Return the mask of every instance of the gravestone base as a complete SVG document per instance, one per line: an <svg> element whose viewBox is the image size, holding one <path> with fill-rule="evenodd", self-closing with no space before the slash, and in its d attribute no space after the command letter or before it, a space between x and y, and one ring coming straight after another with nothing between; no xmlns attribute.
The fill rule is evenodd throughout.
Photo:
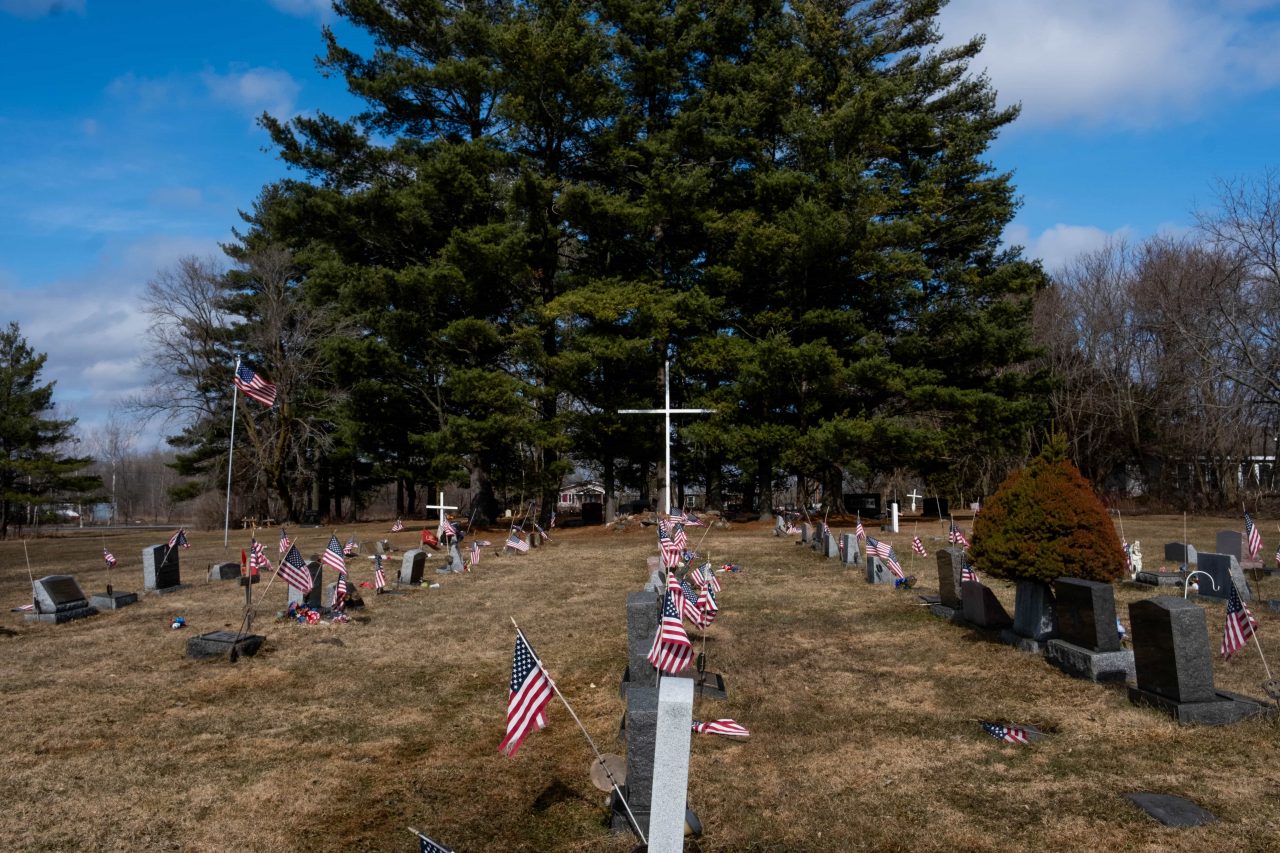
<svg viewBox="0 0 1280 853"><path fill-rule="evenodd" d="M1000 641L1029 654L1044 654L1047 642L1038 640L1020 635L1011 629L1002 629L999 635Z"/></svg>
<svg viewBox="0 0 1280 853"><path fill-rule="evenodd" d="M1180 702L1137 687L1128 687L1128 693L1131 703L1138 705L1147 705L1169 714L1181 725L1229 725L1260 714L1274 715L1275 708L1256 699L1222 690L1215 690L1215 700L1199 702Z"/></svg>
<svg viewBox="0 0 1280 853"><path fill-rule="evenodd" d="M162 595L187 589L189 585L183 584L178 584L168 587L149 589L145 591L149 594L158 594Z"/></svg>
<svg viewBox="0 0 1280 853"><path fill-rule="evenodd" d="M56 624L62 624L70 621L95 615L99 612L95 606L87 606L61 610L51 613L27 613L24 618L28 621L44 622Z"/></svg>
<svg viewBox="0 0 1280 853"><path fill-rule="evenodd" d="M1180 572L1164 572L1142 571L1137 573L1131 583L1141 587L1182 586L1185 576Z"/></svg>
<svg viewBox="0 0 1280 853"><path fill-rule="evenodd" d="M961 609L955 608L939 603L930 603L929 608L931 614L952 624L961 625L965 623L964 615Z"/></svg>
<svg viewBox="0 0 1280 853"><path fill-rule="evenodd" d="M100 610L116 610L138 602L139 598L136 593L114 592L108 593L102 593L91 595L88 604Z"/></svg>
<svg viewBox="0 0 1280 853"><path fill-rule="evenodd" d="M1217 821L1216 816L1192 801L1187 799L1170 795L1141 792L1135 792L1124 795L1145 813L1151 816L1165 826L1174 827L1187 827L1203 825Z"/></svg>
<svg viewBox="0 0 1280 853"><path fill-rule="evenodd" d="M696 694L708 699L727 699L726 685L721 674L715 672L705 671L699 677L694 679L694 689Z"/></svg>
<svg viewBox="0 0 1280 853"><path fill-rule="evenodd" d="M208 572L208 580L211 582L216 581L235 580L241 577L241 565L236 562L224 562L211 565Z"/></svg>
<svg viewBox="0 0 1280 853"><path fill-rule="evenodd" d="M1101 652L1092 650L1056 638L1048 641L1045 656L1048 661L1070 675L1100 683L1111 682L1127 682L1135 679L1135 668L1133 652L1128 650Z"/></svg>
<svg viewBox="0 0 1280 853"><path fill-rule="evenodd" d="M252 634L240 634L231 631L221 630L188 638L186 646L186 657L198 659L229 656L234 648L238 656L254 656L266 638L262 635Z"/></svg>
<svg viewBox="0 0 1280 853"><path fill-rule="evenodd" d="M612 831L620 833L631 832L635 835L635 829L632 825L622 804L618 797L617 790L610 793L611 827ZM631 811L637 821L645 830L646 836L650 814L648 810L640 809L631 804ZM630 798L627 787L624 783L620 787L630 806Z"/></svg>

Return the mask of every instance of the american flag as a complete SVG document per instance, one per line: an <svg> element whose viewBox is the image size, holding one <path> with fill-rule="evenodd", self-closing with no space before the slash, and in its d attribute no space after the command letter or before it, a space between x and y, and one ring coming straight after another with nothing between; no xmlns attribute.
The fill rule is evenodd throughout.
<svg viewBox="0 0 1280 853"><path fill-rule="evenodd" d="M897 560L895 551L890 544L868 537L866 541L868 552L881 558L896 577L905 579L905 574Z"/></svg>
<svg viewBox="0 0 1280 853"><path fill-rule="evenodd" d="M556 525L557 515L555 510L553 509L550 515L549 520L548 529L555 529Z"/></svg>
<svg viewBox="0 0 1280 853"><path fill-rule="evenodd" d="M539 525L535 522L533 522L533 526L536 533L540 535L543 541L551 541L551 538L547 532Z"/></svg>
<svg viewBox="0 0 1280 853"><path fill-rule="evenodd" d="M687 536L683 524L673 521L671 528L671 539L682 553L685 550L688 543Z"/></svg>
<svg viewBox="0 0 1280 853"><path fill-rule="evenodd" d="M664 595L661 619L652 647L646 659L662 672L674 675L688 666L693 656L692 645L683 626L680 611L677 607L672 590L669 585Z"/></svg>
<svg viewBox="0 0 1280 853"><path fill-rule="evenodd" d="M855 532L855 537L858 539L866 539L865 529L861 520L859 512L857 518Z"/></svg>
<svg viewBox="0 0 1280 853"><path fill-rule="evenodd" d="M1223 657L1228 659L1235 653L1244 648L1248 639L1256 632L1257 622L1243 602L1233 581L1227 603L1224 633L1221 650Z"/></svg>
<svg viewBox="0 0 1280 853"><path fill-rule="evenodd" d="M457 537L457 529L449 520L446 516L442 516L439 531L439 535L442 539L445 537Z"/></svg>
<svg viewBox="0 0 1280 853"><path fill-rule="evenodd" d="M714 619L714 613L703 610L698 604L700 598L699 594L687 580L680 582L681 592L681 608L683 617L687 619L695 626L701 629L708 628Z"/></svg>
<svg viewBox="0 0 1280 853"><path fill-rule="evenodd" d="M967 559L962 562L961 578L961 582L980 582L979 578L972 564Z"/></svg>
<svg viewBox="0 0 1280 853"><path fill-rule="evenodd" d="M469 567L473 568L479 564L481 555L481 546L479 541L473 541L471 548L471 558Z"/></svg>
<svg viewBox="0 0 1280 853"><path fill-rule="evenodd" d="M1259 531L1250 514L1246 511L1244 514L1244 519L1245 531L1250 560L1256 559L1262 548L1262 540Z"/></svg>
<svg viewBox="0 0 1280 853"><path fill-rule="evenodd" d="M918 536L913 536L912 541L912 549L915 554L924 557L928 556L925 546Z"/></svg>
<svg viewBox="0 0 1280 853"><path fill-rule="evenodd" d="M291 545L278 568L278 575L282 577L288 585L306 595L313 587L312 575L297 549L296 545Z"/></svg>
<svg viewBox="0 0 1280 853"><path fill-rule="evenodd" d="M356 555L358 548L354 535L352 535L345 544L342 552L344 556L352 556Z"/></svg>
<svg viewBox="0 0 1280 853"><path fill-rule="evenodd" d="M679 566L682 555L682 549L672 539L665 521L659 520L657 527L658 540L664 568L671 569Z"/></svg>
<svg viewBox="0 0 1280 853"><path fill-rule="evenodd" d="M333 600L330 607L335 610L341 610L345 602L348 593L347 574L345 569L338 571L338 578L335 585Z"/></svg>
<svg viewBox="0 0 1280 853"><path fill-rule="evenodd" d="M404 530L404 525L401 519L397 518L393 524L391 528L391 532L400 532Z"/></svg>
<svg viewBox="0 0 1280 853"><path fill-rule="evenodd" d="M375 567L374 583L375 589L380 590L386 587L386 580L383 565L383 558L381 554L374 555Z"/></svg>
<svg viewBox="0 0 1280 853"><path fill-rule="evenodd" d="M321 556L321 563L332 568L336 571L345 572L346 566L341 545L335 534L331 532L331 538L326 549Z"/></svg>
<svg viewBox="0 0 1280 853"><path fill-rule="evenodd" d="M510 531L509 536L505 543L505 548L509 548L520 553L527 553L529 550L529 544L521 538L518 530L513 527Z"/></svg>
<svg viewBox="0 0 1280 853"><path fill-rule="evenodd" d="M958 544L965 548L969 547L970 543L961 529L952 521L950 525L948 536L949 543L954 544Z"/></svg>
<svg viewBox="0 0 1280 853"><path fill-rule="evenodd" d="M279 553L283 554L287 552L291 544L290 540L286 533L285 528L281 527L279 543Z"/></svg>
<svg viewBox="0 0 1280 853"><path fill-rule="evenodd" d="M168 548L181 547L185 549L191 548L185 533L185 529L180 529L168 540Z"/></svg>
<svg viewBox="0 0 1280 853"><path fill-rule="evenodd" d="M104 547L103 550L103 558L108 568L114 568L117 564L117 560L111 552Z"/></svg>
<svg viewBox="0 0 1280 853"><path fill-rule="evenodd" d="M509 757L514 755L528 733L546 727L545 708L553 694L551 682L522 633L518 632L513 660L507 718L506 734L498 748Z"/></svg>
<svg viewBox="0 0 1280 853"><path fill-rule="evenodd" d="M709 734L744 738L749 736L749 731L743 726L731 719L722 719L704 722L694 719L692 723L692 731L701 734Z"/></svg>
<svg viewBox="0 0 1280 853"><path fill-rule="evenodd" d="M711 568L710 563L705 563L699 568L706 580L707 585L713 592L718 594L722 588L721 584L716 574Z"/></svg>
<svg viewBox="0 0 1280 853"><path fill-rule="evenodd" d="M420 844L419 853L455 853L452 850L441 845L430 838L420 833L414 831L418 836Z"/></svg>
<svg viewBox="0 0 1280 853"><path fill-rule="evenodd" d="M1015 726L983 721L981 725L988 734L1000 741L1015 744L1026 745L1030 743L1030 737L1026 729Z"/></svg>
<svg viewBox="0 0 1280 853"><path fill-rule="evenodd" d="M682 523L688 527L704 527L707 525L699 518L686 510L682 514Z"/></svg>
<svg viewBox="0 0 1280 853"><path fill-rule="evenodd" d="M715 615L718 611L718 604L712 591L709 587L704 587L698 592L697 604L698 608L708 614L713 621Z"/></svg>
<svg viewBox="0 0 1280 853"><path fill-rule="evenodd" d="M251 541L251 545L248 562L251 575L257 575L263 570L268 570L272 567L270 561L266 554L265 549L262 544L257 541L255 536Z"/></svg>
<svg viewBox="0 0 1280 853"><path fill-rule="evenodd" d="M277 386L265 381L249 368L242 365L237 368L234 380L235 387L248 396L267 406L273 405L277 394Z"/></svg>

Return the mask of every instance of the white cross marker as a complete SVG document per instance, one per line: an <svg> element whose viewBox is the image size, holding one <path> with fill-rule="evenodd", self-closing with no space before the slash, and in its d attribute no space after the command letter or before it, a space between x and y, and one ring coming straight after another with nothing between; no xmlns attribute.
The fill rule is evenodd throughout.
<svg viewBox="0 0 1280 853"><path fill-rule="evenodd" d="M439 510L439 514L440 522L437 529L437 536L440 536L445 519L445 515L444 510L459 508L455 506L449 506L443 505L444 493L441 491L438 498L438 505L424 505L424 510L429 510L434 509Z"/></svg>
<svg viewBox="0 0 1280 853"><path fill-rule="evenodd" d="M908 493L907 497L911 499L911 511L914 512L916 511L916 500L923 496L915 493L914 488L911 493Z"/></svg>
<svg viewBox="0 0 1280 853"><path fill-rule="evenodd" d="M669 362L664 362L664 386L665 404L663 409L635 410L629 409L617 411L621 414L664 414L665 455L661 504L665 508L665 513L671 516L671 496L670 483L671 461L671 431L670 414L695 414L714 413L715 409L672 409L670 401Z"/></svg>

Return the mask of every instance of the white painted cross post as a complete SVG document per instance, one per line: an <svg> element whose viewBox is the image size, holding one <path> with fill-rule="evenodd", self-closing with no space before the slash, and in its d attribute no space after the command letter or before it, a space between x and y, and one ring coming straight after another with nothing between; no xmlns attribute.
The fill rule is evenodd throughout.
<svg viewBox="0 0 1280 853"><path fill-rule="evenodd" d="M911 511L914 513L916 510L916 502L918 498L923 496L919 494L916 494L914 489L910 494L909 492L907 496L911 501Z"/></svg>
<svg viewBox="0 0 1280 853"><path fill-rule="evenodd" d="M424 505L423 510L429 510L434 509L438 510L440 519L437 530L437 538L441 533L445 519L445 515L444 511L450 509L456 509L459 507L453 506L449 506L443 505L444 493L441 491L438 498L438 505Z"/></svg>
<svg viewBox="0 0 1280 853"><path fill-rule="evenodd" d="M665 508L665 513L671 516L671 493L670 484L671 462L671 428L670 415L675 414L701 414L714 413L715 409L672 409L670 400L669 361L664 363L664 392L665 404L663 409L636 410L630 409L618 410L618 414L664 414L665 457L664 462L662 496L660 505Z"/></svg>

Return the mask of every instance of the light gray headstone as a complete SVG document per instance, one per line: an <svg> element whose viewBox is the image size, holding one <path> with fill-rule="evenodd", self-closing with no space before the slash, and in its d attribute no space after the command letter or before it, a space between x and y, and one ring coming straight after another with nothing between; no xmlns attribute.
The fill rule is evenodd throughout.
<svg viewBox="0 0 1280 853"><path fill-rule="evenodd" d="M839 543L836 535L832 532L828 531L823 540L823 554L826 558L831 559L839 558L840 554Z"/></svg>
<svg viewBox="0 0 1280 853"><path fill-rule="evenodd" d="M1227 599L1230 593L1230 586L1233 582L1242 600L1247 602L1252 600L1252 595L1238 560L1231 555L1208 553L1200 553L1197 569L1210 575L1216 584L1210 582L1202 575L1193 578L1199 583L1199 595Z"/></svg>
<svg viewBox="0 0 1280 853"><path fill-rule="evenodd" d="M861 565L861 553L859 543L855 534L846 533L841 535L841 540L843 544L843 550L842 561L844 565Z"/></svg>
<svg viewBox="0 0 1280 853"><path fill-rule="evenodd" d="M953 546L940 549L936 552L939 578L939 593L942 605L957 610L962 607L961 585L963 568L965 560L963 550L958 547Z"/></svg>
<svg viewBox="0 0 1280 853"><path fill-rule="evenodd" d="M1173 543L1166 543L1164 546L1164 559L1167 561L1172 561L1179 564L1195 565L1197 562L1198 554L1195 546L1178 542Z"/></svg>
<svg viewBox="0 0 1280 853"><path fill-rule="evenodd" d="M640 828L647 836L652 796L659 687L636 685L627 690L626 731L626 750L627 774L625 787L628 805ZM625 817L614 823L615 828L626 828Z"/></svg>
<svg viewBox="0 0 1280 853"><path fill-rule="evenodd" d="M426 552L419 548L414 548L405 552L402 557L402 563L399 574L399 580L401 584L421 584L425 568Z"/></svg>
<svg viewBox="0 0 1280 853"><path fill-rule="evenodd" d="M806 544L810 543L813 536L814 530L813 526L807 522L801 524L800 529L800 542Z"/></svg>
<svg viewBox="0 0 1280 853"><path fill-rule="evenodd" d="M694 690L691 678L663 678L659 689L651 803L648 838L648 850L654 853L679 853L683 850Z"/></svg>
<svg viewBox="0 0 1280 853"><path fill-rule="evenodd" d="M868 554L866 558L866 582L874 584L887 584L892 585L896 579L894 574L884 562L876 555Z"/></svg>

